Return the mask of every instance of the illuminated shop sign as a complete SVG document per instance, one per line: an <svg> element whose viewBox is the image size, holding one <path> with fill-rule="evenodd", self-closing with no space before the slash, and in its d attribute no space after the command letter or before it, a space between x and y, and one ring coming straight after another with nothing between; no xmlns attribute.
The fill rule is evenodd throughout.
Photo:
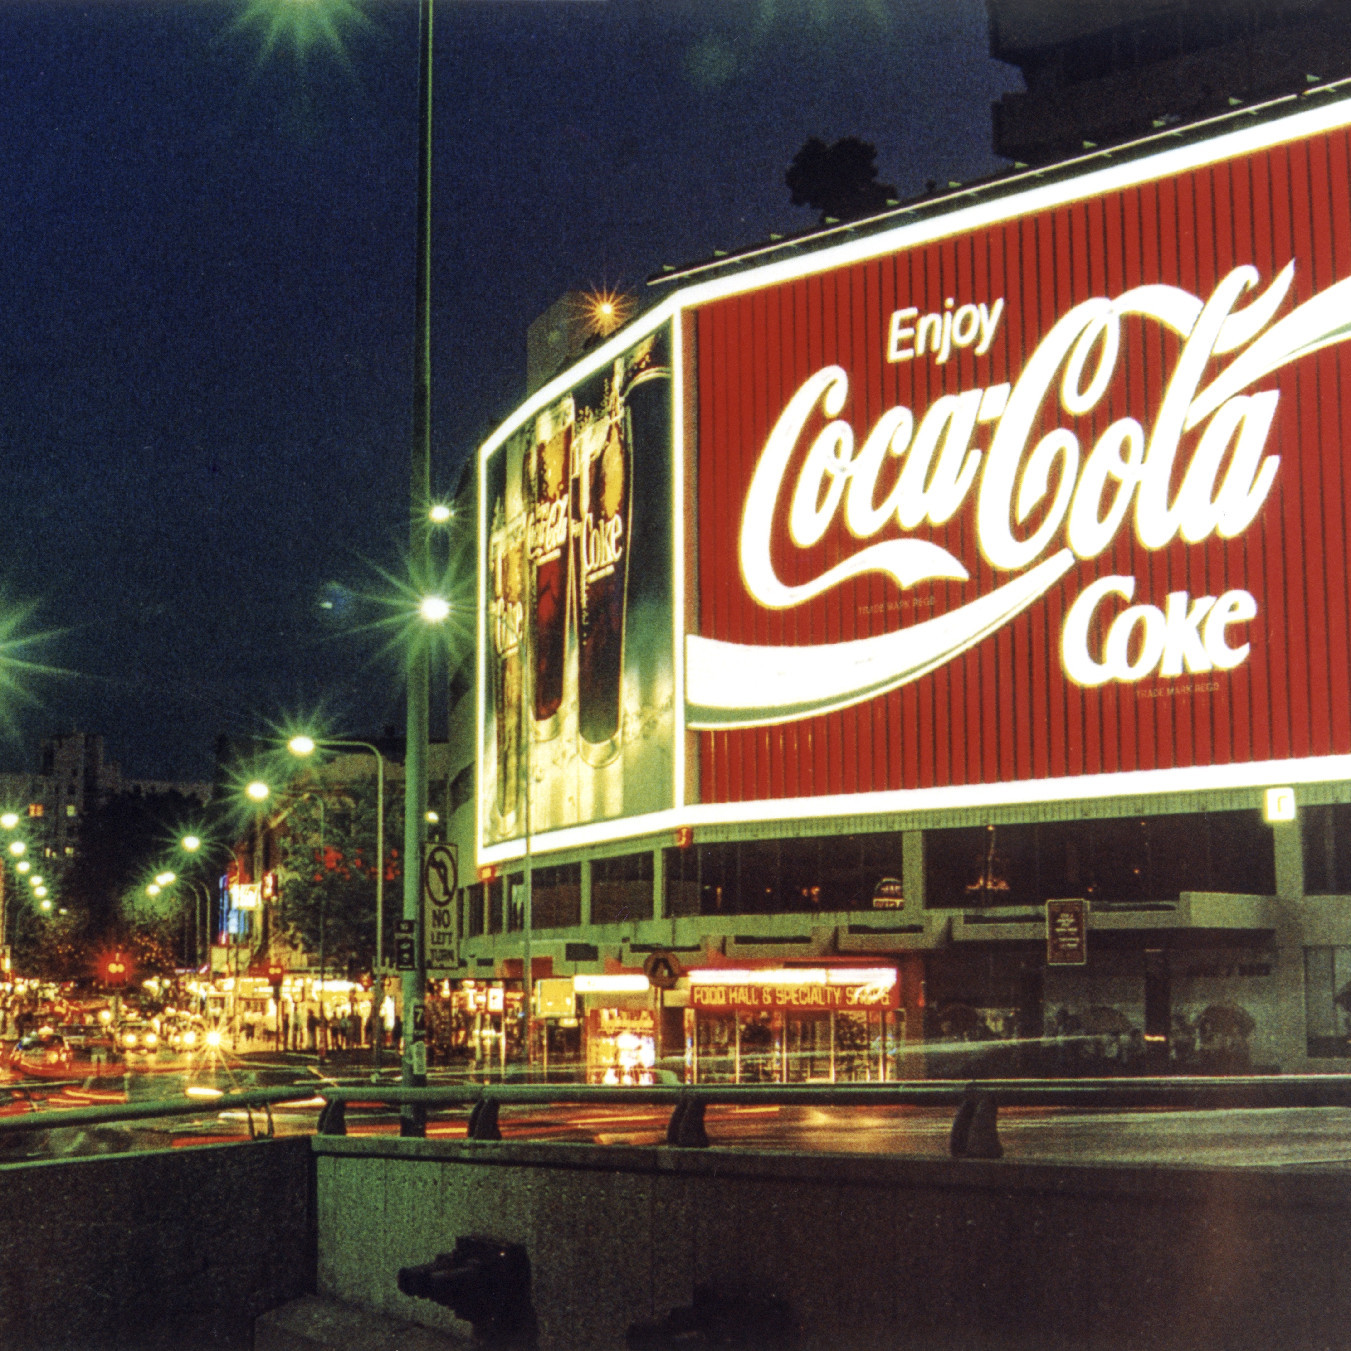
<svg viewBox="0 0 1351 1351"><path fill-rule="evenodd" d="M228 889L231 905L237 910L255 910L259 908L262 892L262 883L249 883L231 882Z"/></svg>
<svg viewBox="0 0 1351 1351"><path fill-rule="evenodd" d="M689 1004L691 1008L716 1011L749 1010L825 1011L899 1007L899 980L895 967L858 969L838 968L717 969L690 972Z"/></svg>
<svg viewBox="0 0 1351 1351"><path fill-rule="evenodd" d="M821 267L747 281L697 308L698 630L686 636L685 724L700 731L700 797L705 804L971 787L998 801L993 785L1155 771L1170 771L1351 753L1351 643L1347 622L1348 492L1343 452L1351 427L1351 208L1345 104L1337 114L1246 134L1007 199L1004 203L896 233L906 246L823 256Z"/></svg>

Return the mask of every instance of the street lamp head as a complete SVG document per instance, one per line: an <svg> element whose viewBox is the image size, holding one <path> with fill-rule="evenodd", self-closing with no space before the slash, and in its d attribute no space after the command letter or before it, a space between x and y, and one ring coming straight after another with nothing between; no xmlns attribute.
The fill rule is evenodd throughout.
<svg viewBox="0 0 1351 1351"><path fill-rule="evenodd" d="M437 824L439 821L439 814L433 810L429 810L424 814L429 824Z"/></svg>
<svg viewBox="0 0 1351 1351"><path fill-rule="evenodd" d="M254 780L246 786L245 793L252 801L261 803L270 796L270 786L261 780Z"/></svg>
<svg viewBox="0 0 1351 1351"><path fill-rule="evenodd" d="M9 851L13 856L18 857L22 856L26 851L26 844L21 840L14 840L9 846Z"/></svg>
<svg viewBox="0 0 1351 1351"><path fill-rule="evenodd" d="M429 623L442 623L450 616L450 604L443 596L429 595L422 598L419 604L419 613L423 620Z"/></svg>
<svg viewBox="0 0 1351 1351"><path fill-rule="evenodd" d="M435 524L444 524L450 520L452 515L452 508L444 503L434 503L429 510L429 520Z"/></svg>
<svg viewBox="0 0 1351 1351"><path fill-rule="evenodd" d="M176 874L171 871L164 871L156 875L155 882L162 887L172 884L176 879Z"/></svg>
<svg viewBox="0 0 1351 1351"><path fill-rule="evenodd" d="M11 811L0 814L0 826L7 830L11 830L17 827L19 821L19 817L17 813Z"/></svg>
<svg viewBox="0 0 1351 1351"><path fill-rule="evenodd" d="M308 735L301 734L291 737L287 743L288 750L294 755L301 757L309 756L316 748L316 742Z"/></svg>
<svg viewBox="0 0 1351 1351"><path fill-rule="evenodd" d="M196 852L200 849L202 841L198 835L190 834L183 837L180 842L181 848L188 853Z"/></svg>
<svg viewBox="0 0 1351 1351"><path fill-rule="evenodd" d="M159 884L153 883L148 885L145 889L147 895L153 898L160 894L161 888Z"/></svg>
<svg viewBox="0 0 1351 1351"><path fill-rule="evenodd" d="M48 899L42 899L40 903L40 908L45 912L50 912L52 908L52 902Z"/></svg>
<svg viewBox="0 0 1351 1351"><path fill-rule="evenodd" d="M28 873L32 865L26 860L22 860L15 865L18 872L23 873Z"/></svg>

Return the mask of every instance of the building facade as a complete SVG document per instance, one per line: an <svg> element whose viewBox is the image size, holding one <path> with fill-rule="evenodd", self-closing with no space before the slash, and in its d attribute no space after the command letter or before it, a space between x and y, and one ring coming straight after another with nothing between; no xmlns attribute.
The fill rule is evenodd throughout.
<svg viewBox="0 0 1351 1351"><path fill-rule="evenodd" d="M476 681L452 712L452 738L474 745L477 787L450 822L462 862L453 929L433 971L457 1010L459 1044L479 1057L520 1054L523 972L531 971L535 1055L577 1057L600 1079L676 1070L687 1078L804 1079L966 1074L1340 1068L1351 1053L1351 640L1347 588L1351 503L1345 448L1351 408L1351 98L1326 88L1049 170L1029 172L674 276L647 313L540 389L483 445L478 458L479 622Z"/></svg>

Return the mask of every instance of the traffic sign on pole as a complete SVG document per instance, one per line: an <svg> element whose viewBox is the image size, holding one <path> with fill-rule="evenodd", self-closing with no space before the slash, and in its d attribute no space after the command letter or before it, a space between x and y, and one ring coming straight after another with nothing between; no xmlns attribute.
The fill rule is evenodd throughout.
<svg viewBox="0 0 1351 1351"><path fill-rule="evenodd" d="M456 958L455 945L456 938L455 907L459 887L458 852L454 844L434 843L426 849L422 873L422 889L424 912L424 937L428 972L447 971L454 967Z"/></svg>

